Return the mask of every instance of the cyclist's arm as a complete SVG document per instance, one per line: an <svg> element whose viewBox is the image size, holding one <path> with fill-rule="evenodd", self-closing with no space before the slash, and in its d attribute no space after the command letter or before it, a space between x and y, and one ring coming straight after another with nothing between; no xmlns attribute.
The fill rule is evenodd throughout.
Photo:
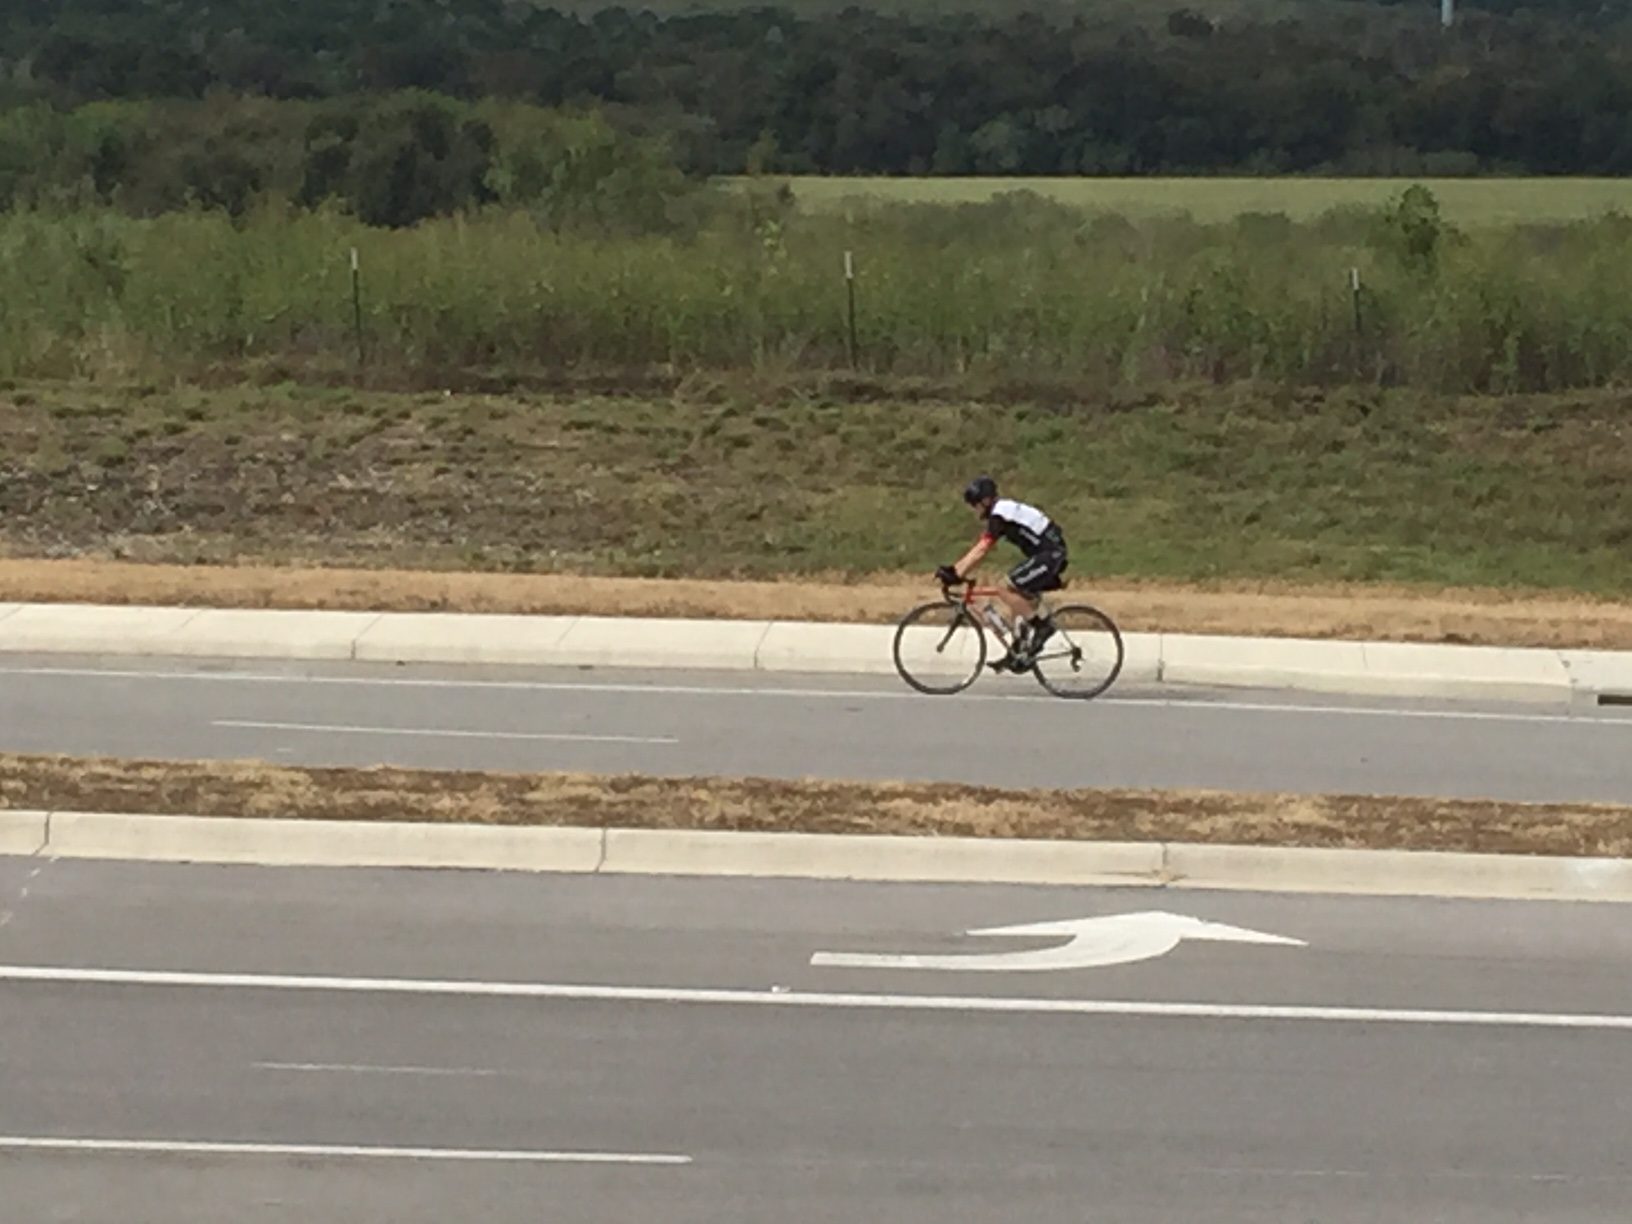
<svg viewBox="0 0 1632 1224"><path fill-rule="evenodd" d="M995 537L983 534L969 550L955 563L953 567L960 577L966 577L984 558L996 543Z"/></svg>

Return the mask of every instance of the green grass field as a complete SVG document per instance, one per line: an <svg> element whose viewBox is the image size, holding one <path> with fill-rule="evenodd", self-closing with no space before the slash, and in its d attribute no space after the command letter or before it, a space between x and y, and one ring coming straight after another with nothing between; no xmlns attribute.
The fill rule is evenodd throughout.
<svg viewBox="0 0 1632 1224"><path fill-rule="evenodd" d="M982 202L1009 191L1031 191L1071 206L1135 216L1188 213L1199 223L1226 221L1245 213L1283 213L1295 220L1309 220L1339 206L1381 207L1416 181L1428 187L1438 199L1448 220L1460 226L1560 222L1597 217L1611 211L1632 213L1632 179L1598 179L1199 178L837 178L797 177L786 179L800 204L814 212L833 212L857 200L952 204Z"/></svg>
<svg viewBox="0 0 1632 1224"><path fill-rule="evenodd" d="M664 396L388 394L337 387L125 388L35 383L0 393L0 453L9 457L0 492L0 556L116 554L144 560L194 562L322 560L327 564L708 577L928 571L961 551L976 531L957 494L974 470L991 469L1015 495L1037 500L1067 524L1080 573L1177 580L1272 579L1544 588L1623 597L1632 591L1632 457L1624 442L1628 396L1613 392L1500 400L1376 392L1197 386L1132 398L1085 398L1068 408L846 395L842 385L723 383Z"/></svg>

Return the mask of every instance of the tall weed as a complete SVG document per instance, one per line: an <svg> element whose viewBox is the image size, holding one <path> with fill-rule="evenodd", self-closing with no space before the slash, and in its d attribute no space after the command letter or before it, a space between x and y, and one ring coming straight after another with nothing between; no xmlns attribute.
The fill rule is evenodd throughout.
<svg viewBox="0 0 1632 1224"><path fill-rule="evenodd" d="M186 371L200 364L262 358L353 356L349 251L359 250L368 360L411 367L836 369L850 360L843 253L855 257L858 361L881 374L1069 379L1106 385L1174 378L1328 383L1385 381L1443 391L1512 392L1609 385L1632 381L1632 225L1614 216L1586 224L1438 234L1427 262L1419 224L1414 247L1384 229L1260 217L1207 227L1182 219L1125 219L1005 198L985 207L878 206L854 216L779 214L722 194L703 219L673 233L577 228L530 210L496 208L391 230L369 228L334 207L307 212L268 203L241 217L196 210L143 219L94 208L0 213L0 377ZM1357 321L1350 269L1362 284Z"/></svg>

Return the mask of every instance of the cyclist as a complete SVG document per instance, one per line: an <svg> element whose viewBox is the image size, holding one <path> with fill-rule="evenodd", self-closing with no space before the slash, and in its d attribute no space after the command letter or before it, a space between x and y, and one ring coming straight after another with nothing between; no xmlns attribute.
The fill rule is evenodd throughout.
<svg viewBox="0 0 1632 1224"><path fill-rule="evenodd" d="M1007 587L998 594L1012 614L1016 631L1009 655L996 665L1018 671L1030 666L1055 628L1039 611L1039 595L1061 588L1068 561L1066 541L1060 526L1035 506L999 496L995 479L984 474L971 481L962 493L965 501L983 522L983 534L955 564L938 567L935 578L948 587L964 580L1001 538L1013 543L1025 556L1007 575Z"/></svg>

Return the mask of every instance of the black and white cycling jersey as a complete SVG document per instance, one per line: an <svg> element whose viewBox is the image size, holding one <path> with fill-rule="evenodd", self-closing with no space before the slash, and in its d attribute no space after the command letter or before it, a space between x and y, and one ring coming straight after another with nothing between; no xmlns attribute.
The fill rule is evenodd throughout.
<svg viewBox="0 0 1632 1224"><path fill-rule="evenodd" d="M1063 551L1066 547L1063 531L1045 514L1034 506L1007 498L1000 498L994 502L985 521L985 535L992 540L1006 540L1016 546L1028 559L1042 552Z"/></svg>

